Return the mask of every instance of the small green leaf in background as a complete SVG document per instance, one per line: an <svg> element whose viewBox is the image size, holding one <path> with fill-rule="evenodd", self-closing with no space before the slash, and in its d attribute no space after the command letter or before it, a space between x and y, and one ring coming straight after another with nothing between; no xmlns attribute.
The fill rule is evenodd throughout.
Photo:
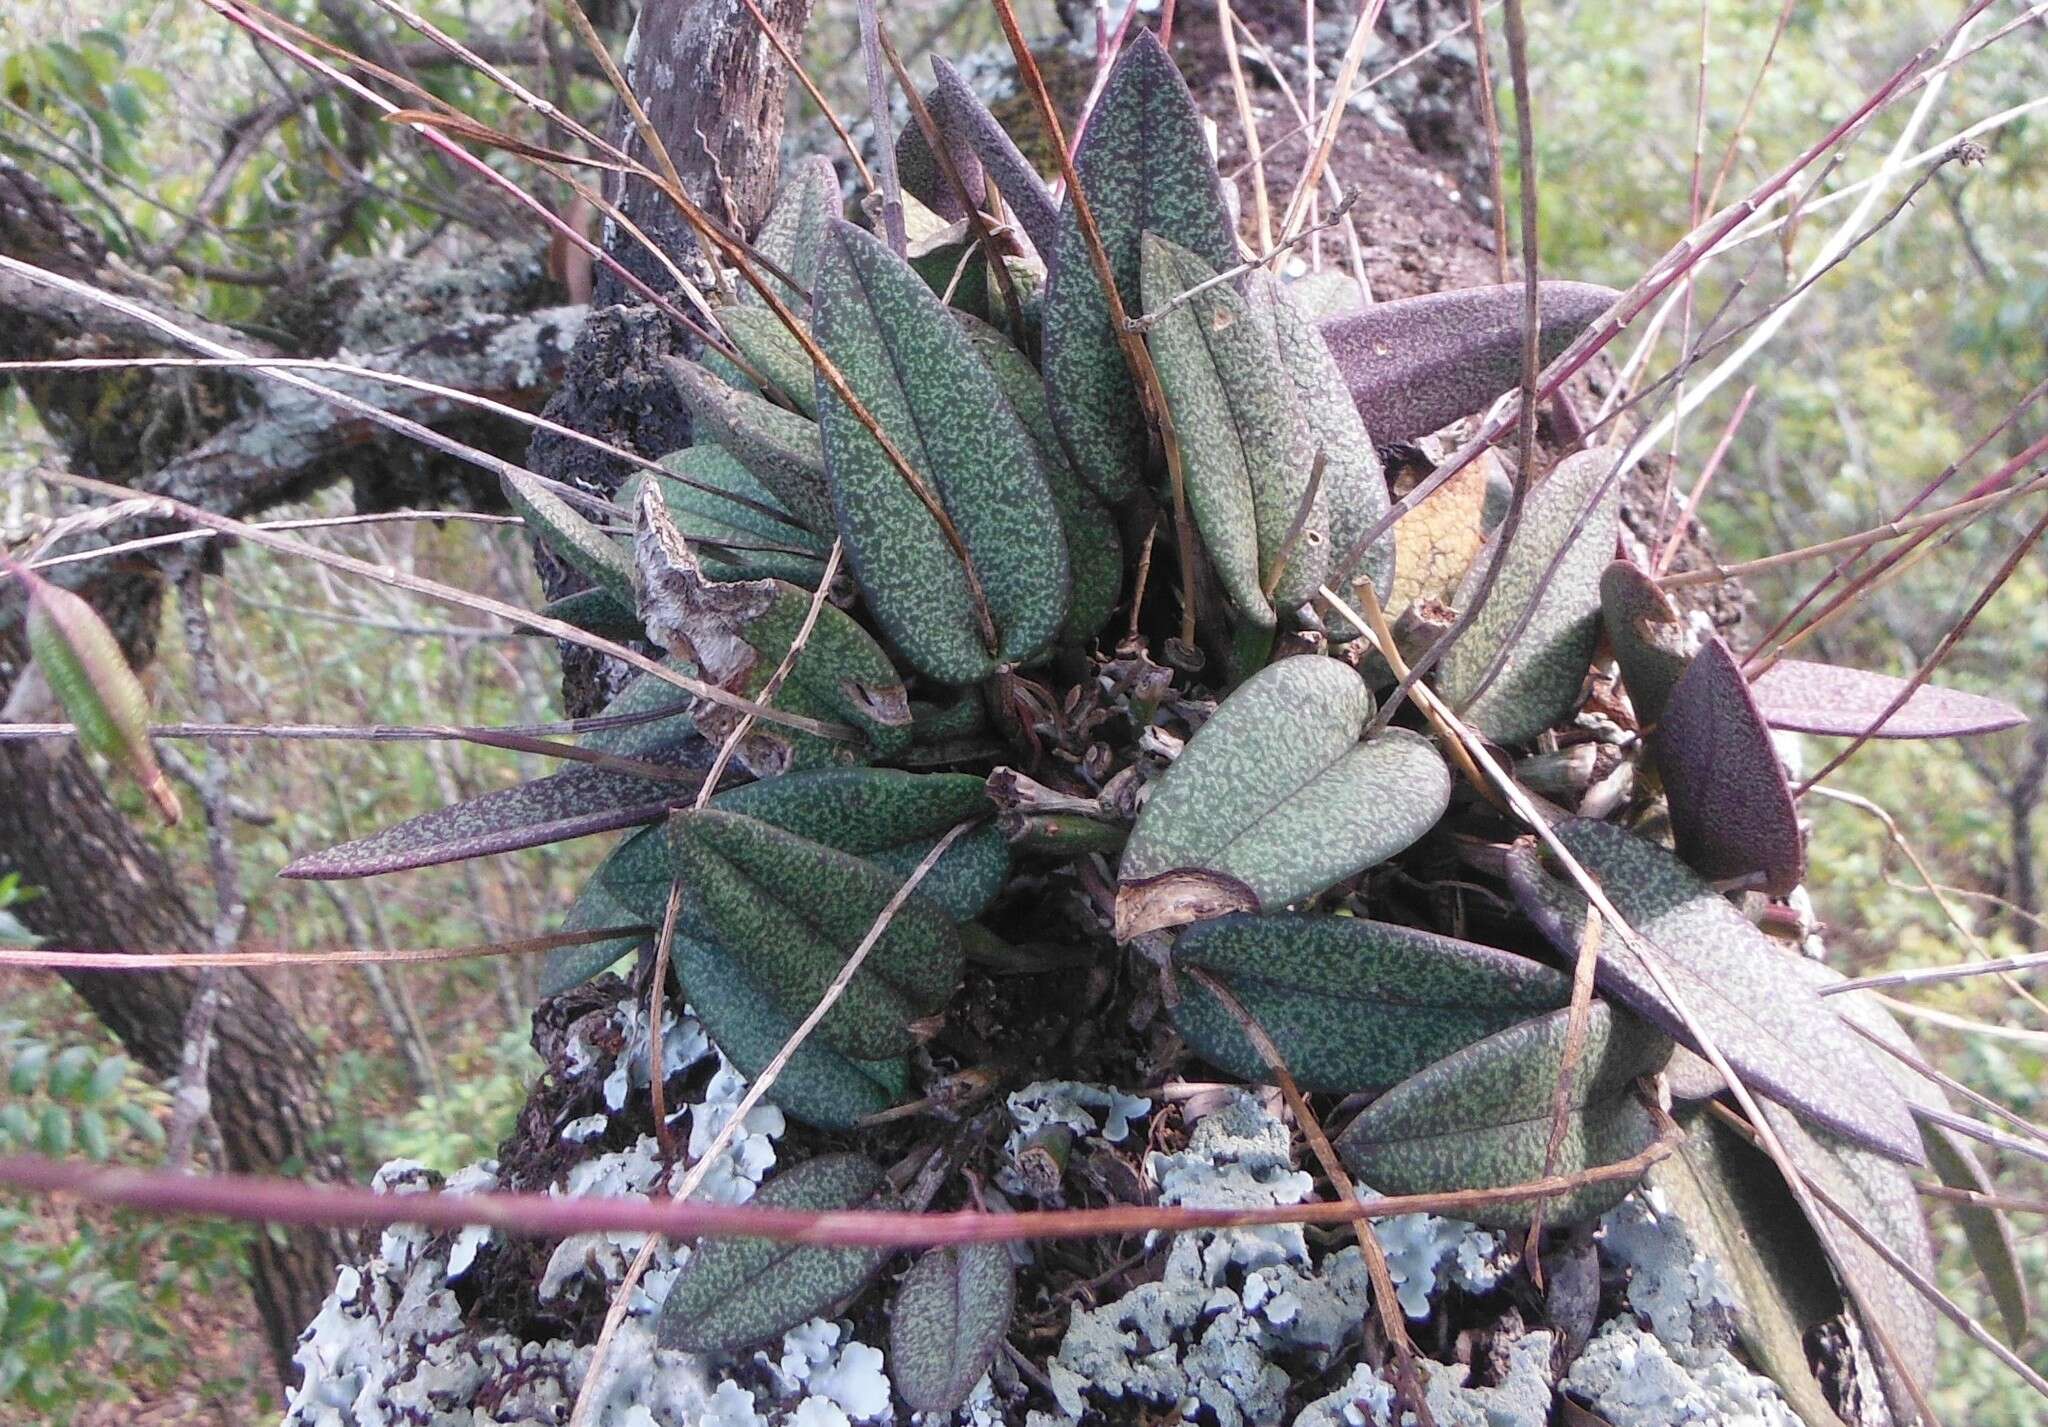
<svg viewBox="0 0 2048 1427"><path fill-rule="evenodd" d="M779 506L804 527L828 537L836 530L826 486L819 425L754 393L730 386L703 367L680 358L667 358L664 363L680 399L689 411L699 439L713 442L733 457L774 496Z"/></svg>
<svg viewBox="0 0 2048 1427"><path fill-rule="evenodd" d="M814 154L790 163L768 214L754 240L754 249L808 289L814 284L818 262L828 225L841 216L843 202L838 177L830 159ZM803 311L804 297L770 275L769 284L792 310ZM767 308L751 285L741 284L740 291L743 303Z"/></svg>
<svg viewBox="0 0 2048 1427"><path fill-rule="evenodd" d="M1663 718L1672 692L1688 665L1698 643L1669 599L1645 572L1628 560L1616 560L1601 574L1600 588L1603 620L1640 728L1653 729Z"/></svg>
<svg viewBox="0 0 2048 1427"><path fill-rule="evenodd" d="M503 471L499 482L509 505L525 522L531 534L559 558L615 600L631 608L635 597L631 550L607 534L553 490L525 472Z"/></svg>
<svg viewBox="0 0 2048 1427"><path fill-rule="evenodd" d="M75 728L80 745L106 758L144 790L166 823L176 824L183 815L177 794L159 766L148 736L149 706L143 686L128 665L117 640L94 609L83 598L24 569L13 567L28 592L27 636L32 659Z"/></svg>
<svg viewBox="0 0 2048 1427"><path fill-rule="evenodd" d="M953 684L976 683L1001 665L1025 661L1051 643L1066 618L1070 586L1069 561L1053 496L1035 446L988 368L954 318L916 275L875 238L848 223L834 224L817 274L816 337L852 390L950 516L979 578L999 642L992 652L984 644L964 567L934 516L852 410L818 380L828 475L839 534L871 614L908 660L931 677Z"/></svg>
<svg viewBox="0 0 2048 1427"><path fill-rule="evenodd" d="M1343 378L1314 319L1292 287L1259 270L1249 276L1251 298L1269 306L1279 355L1307 425L1311 450L1320 450L1325 461L1322 486L1328 510L1330 561L1339 559L1389 510L1391 502L1382 465L1371 436L1343 384ZM1383 604L1391 593L1395 570L1395 541L1390 530L1369 547L1354 576L1355 581L1370 581Z"/></svg>
<svg viewBox="0 0 2048 1427"><path fill-rule="evenodd" d="M765 307L729 306L718 310L719 325L736 350L807 418L815 420L817 413L813 378L814 366L802 344L775 313Z"/></svg>
<svg viewBox="0 0 2048 1427"><path fill-rule="evenodd" d="M1373 700L1356 671L1338 660L1311 655L1286 658L1261 670L1230 694L1155 785L1126 846L1119 872L1116 932L1121 939L1227 911L1273 910L1316 893L1407 848L1433 827L1449 803L1450 773L1428 738L1394 727L1361 744L1358 736L1373 712Z"/></svg>
<svg viewBox="0 0 2048 1427"><path fill-rule="evenodd" d="M1310 491L1313 457L1292 377L1282 365L1269 306L1249 304L1226 282L1181 299L1216 276L1215 267L1149 231L1141 239L1142 288L1147 312L1161 313L1146 337L1178 442L1189 508L1230 603L1243 622L1265 627L1275 623L1275 607L1291 609L1306 601L1324 581L1330 556L1328 489L1318 485L1301 529L1290 548L1286 538Z"/></svg>
<svg viewBox="0 0 2048 1427"><path fill-rule="evenodd" d="M919 1258L902 1280L890 1314L890 1366L895 1387L913 1411L947 1413L964 1402L993 1359L1008 1329L1015 1299L1015 1270L1007 1244L974 1243L934 1248Z"/></svg>
<svg viewBox="0 0 2048 1427"><path fill-rule="evenodd" d="M1617 911L1654 953L1690 1014L1747 1084L1885 1153L1917 1165L1924 1155L1909 1107L1872 1051L1813 990L1798 953L1771 939L1673 854L1613 825L1574 818L1554 826L1559 840L1598 882ZM1519 904L1564 956L1577 954L1589 905L1577 887L1548 872L1533 849L1525 844L1510 855L1509 880ZM1609 995L1658 1024L1692 1051L1700 1048L1632 948L1619 936L1606 936L1597 961L1598 986Z"/></svg>
<svg viewBox="0 0 2048 1427"><path fill-rule="evenodd" d="M1382 1194L1408 1194L1509 1186L1542 1178L1570 1012L1568 1007L1516 1025L1442 1059L1387 1092L1357 1117L1335 1143L1345 1163L1363 1182ZM1647 1149L1656 1137L1655 1121L1632 1087L1637 1079L1662 1067L1673 1043L1647 1024L1596 1001L1587 1022L1582 1056L1568 1096L1567 1131L1552 1163L1552 1174L1565 1175L1627 1159ZM1545 1222L1559 1226L1590 1221L1620 1202L1636 1186L1621 1180L1591 1184L1546 1202ZM1527 1224L1535 1201L1515 1201L1460 1213L1474 1222L1507 1230Z"/></svg>
<svg viewBox="0 0 2048 1427"><path fill-rule="evenodd" d="M1306 1090L1347 1093L1390 1086L1444 1056L1536 1013L1568 1004L1570 979L1550 968L1504 951L1402 926L1334 916L1238 916L1203 922L1181 935L1172 953L1175 968L1198 967L1219 979L1274 1041L1295 1080ZM1199 981L1183 977L1173 1022L1197 1055L1250 1082L1269 1079L1270 1071L1233 1014Z"/></svg>
<svg viewBox="0 0 2048 1427"><path fill-rule="evenodd" d="M660 926L673 872L664 828L647 826L626 839L593 871L563 920L563 931L580 931L632 925ZM552 996L584 982L652 938L648 936L628 936L553 948L545 956L540 982L541 995Z"/></svg>
<svg viewBox="0 0 2048 1427"><path fill-rule="evenodd" d="M1140 309L1140 243L1147 230L1176 243L1220 271L1237 259L1233 228L1198 110L1177 68L1156 36L1142 28L1125 44L1091 112L1075 153L1075 168L1099 231L1119 297L1130 317ZM1060 209L1056 240L1046 256L1049 272L1044 311L1043 370L1052 412L1082 480L1106 502L1121 501L1135 490L1144 467L1147 439L1141 404L1071 197Z"/></svg>
<svg viewBox="0 0 2048 1427"><path fill-rule="evenodd" d="M620 489L620 501L637 510L640 484L649 479L658 481L664 503L710 578L726 581L774 577L814 590L829 548L829 537L808 529L783 509L777 497L733 456L715 445L696 445L663 457L660 464L682 479L671 480L644 473L630 478ZM730 500L716 491L739 497Z"/></svg>
<svg viewBox="0 0 2048 1427"><path fill-rule="evenodd" d="M879 1271L891 1252L880 1248L815 1247L763 1239L705 1239L679 1271L664 1305L657 1333L662 1346L700 1353L731 1352L766 1341L853 1296ZM832 1154L814 1158L778 1174L753 1198L753 1204L772 1208L826 1211L894 1207L894 1198L880 1169L857 1154Z"/></svg>
<svg viewBox="0 0 2048 1427"><path fill-rule="evenodd" d="M1497 541L1467 575L1457 604L1468 606L1491 559L1501 560L1501 568L1485 607L1443 658L1438 683L1446 699L1483 735L1501 744L1526 743L1573 711L1599 637L1600 577L1614 557L1623 482L1609 478L1621 453L1613 448L1596 448L1568 456L1529 494L1511 546L1502 552ZM1500 670L1481 691L1481 682L1498 661Z"/></svg>
<svg viewBox="0 0 2048 1427"><path fill-rule="evenodd" d="M1760 876L1762 889L1773 897L1787 896L1805 875L1804 842L1790 784L1769 730L1752 697L1740 663L1719 635L1710 635L1674 688L1662 719L1648 735L1648 745L1667 795L1673 840L1686 864L1716 883Z"/></svg>
<svg viewBox="0 0 2048 1427"><path fill-rule="evenodd" d="M749 817L708 809L677 811L669 822L677 873L684 881L684 927L726 950L783 1010L799 1018L811 1012L904 880L871 863ZM937 906L914 892L897 911L838 1001L818 1026L818 1036L851 1057L880 1060L903 1054L915 1043L908 1023L942 1008L958 980L964 955L952 920Z"/></svg>

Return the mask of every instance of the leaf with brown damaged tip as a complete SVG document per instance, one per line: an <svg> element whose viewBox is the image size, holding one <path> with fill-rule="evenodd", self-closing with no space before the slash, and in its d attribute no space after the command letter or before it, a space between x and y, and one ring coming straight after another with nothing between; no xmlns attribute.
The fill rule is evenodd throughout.
<svg viewBox="0 0 2048 1427"><path fill-rule="evenodd" d="M654 642L695 659L707 680L747 698L760 694L794 644L811 611L813 594L781 580L716 581L707 577L665 508L658 484L641 487L636 547L643 617ZM907 744L911 719L907 690L884 650L847 612L825 601L775 700L778 708L854 725L876 753L894 752ZM759 778L851 759L855 750L796 730L756 723L741 742L736 755ZM701 700L692 710L701 732L714 742L728 736L739 721L733 710Z"/></svg>
<svg viewBox="0 0 2048 1427"><path fill-rule="evenodd" d="M1518 383L1522 375L1524 286L1518 283L1441 292L1386 302L1323 323L1321 328L1368 429L1381 445L1417 439L1476 412ZM1545 281L1539 286L1540 356L1545 364L1557 357L1621 295L1613 289L1579 282Z"/></svg>
<svg viewBox="0 0 2048 1427"><path fill-rule="evenodd" d="M1662 719L1649 733L1648 743L1667 793L1674 841L1682 858L1702 875L1714 881L1760 878L1763 889L1772 896L1787 896L1804 876L1805 852L1792 792L1769 730L1757 708L1735 656L1718 636L1710 636L1674 687Z"/></svg>
<svg viewBox="0 0 2048 1427"><path fill-rule="evenodd" d="M1654 580L1632 562L1622 558L1609 565L1600 579L1602 617L1641 730L1653 728L1663 717L1672 692L1697 649L1698 639Z"/></svg>

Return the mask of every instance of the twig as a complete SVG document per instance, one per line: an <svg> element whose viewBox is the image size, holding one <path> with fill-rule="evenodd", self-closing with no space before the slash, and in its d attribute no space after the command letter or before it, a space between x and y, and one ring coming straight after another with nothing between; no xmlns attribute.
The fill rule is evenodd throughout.
<svg viewBox="0 0 2048 1427"><path fill-rule="evenodd" d="M742 0L743 5L812 102L833 130L856 170L864 187L873 194L877 189L876 180L853 138L800 60L760 8L757 0Z"/></svg>
<svg viewBox="0 0 2048 1427"><path fill-rule="evenodd" d="M1946 982L1974 978L1981 975L2034 971L2048 968L2048 952L2034 952L1983 962L1959 963L1894 971L1847 980L1818 988L1821 995L1825 996L1857 990L1872 990Z"/></svg>
<svg viewBox="0 0 2048 1427"><path fill-rule="evenodd" d="M1688 523L1696 519L1704 496L1749 408L1758 388L1752 383L1741 397L1680 510L1676 514L1653 562L1650 573L1653 578L1662 578L1681 543Z"/></svg>
<svg viewBox="0 0 2048 1427"><path fill-rule="evenodd" d="M1372 40L1373 32L1385 0L1364 0L1345 50L1333 88L1332 102L1326 107L1316 147L1291 196L1281 228L1283 242L1301 226L1318 182L1328 163L1339 131L1348 110L1347 96ZM1314 70L1315 61L1311 37L1310 70Z"/></svg>
<svg viewBox="0 0 2048 1427"><path fill-rule="evenodd" d="M1486 27L1482 0L1469 0L1468 23L1473 32L1478 106L1487 146L1495 244L1497 281L1503 286L1512 280L1507 227L1503 152L1491 65L1489 36Z"/></svg>
<svg viewBox="0 0 2048 1427"><path fill-rule="evenodd" d="M643 925L622 925L483 944L445 948L403 949L324 948L299 951L219 951L156 953L31 948L0 948L0 966L36 970L81 970L111 972L142 972L211 967L293 967L312 970L337 964L436 963L492 956L537 954L568 946L648 934L656 929Z"/></svg>
<svg viewBox="0 0 2048 1427"><path fill-rule="evenodd" d="M1583 1055L1597 970L1603 921L1589 916L1579 942L1567 1022L1566 1038L1552 1100L1550 1125L1542 1163L1543 1175L1552 1173L1568 1129L1571 1092ZM1540 1245L1547 1203L1540 1201L1534 1207L1525 1240L1524 1256L1536 1287L1543 1288Z"/></svg>
<svg viewBox="0 0 2048 1427"><path fill-rule="evenodd" d="M1248 156L1257 233L1262 249L1273 250L1275 243L1270 197L1267 187L1261 141L1239 55L1230 0L1216 0L1220 38L1231 82L1235 105ZM1309 66L1313 69L1313 55Z"/></svg>

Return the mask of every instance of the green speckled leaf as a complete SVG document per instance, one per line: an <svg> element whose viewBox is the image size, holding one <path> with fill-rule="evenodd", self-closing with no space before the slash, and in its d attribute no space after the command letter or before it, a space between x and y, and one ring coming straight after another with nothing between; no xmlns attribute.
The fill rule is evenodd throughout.
<svg viewBox="0 0 2048 1427"><path fill-rule="evenodd" d="M672 946L672 958L687 1001L720 1051L750 1080L758 1076L794 1032L803 1017L786 1012L762 991L741 965L710 941L679 933ZM851 1130L859 1119L887 1108L899 1097L904 1063L863 1062L848 1058L812 1035L791 1056L766 1097L790 1115L817 1128Z"/></svg>
<svg viewBox="0 0 2048 1427"><path fill-rule="evenodd" d="M702 1239L677 1276L665 1302L656 1334L661 1346L699 1353L730 1352L768 1340L813 1316L827 1313L863 1288L891 1256L888 1249L819 1247L766 1239ZM896 1207L883 1172L856 1153L815 1157L777 1175L751 1201L765 1207L822 1211Z"/></svg>
<svg viewBox="0 0 2048 1427"><path fill-rule="evenodd" d="M1015 1298L1015 1269L1006 1244L977 1243L929 1249L905 1274L890 1312L890 1369L895 1388L915 1412L948 1413L965 1401L1001 1346L1009 1325Z"/></svg>
<svg viewBox="0 0 2048 1427"><path fill-rule="evenodd" d="M1674 606L1645 572L1628 560L1616 560L1601 575L1600 588L1603 620L1641 729L1651 729L1663 719L1673 689L1684 674L1696 643Z"/></svg>
<svg viewBox="0 0 2048 1427"><path fill-rule="evenodd" d="M670 819L671 844L685 888L686 929L723 947L784 1012L800 1017L809 1013L904 880L860 858L739 814L709 809L677 812ZM862 1059L884 1059L906 1053L914 1043L908 1022L942 1008L958 979L963 955L953 921L937 905L914 893L899 909L840 999L819 1025L818 1035L843 1053Z"/></svg>
<svg viewBox="0 0 2048 1427"><path fill-rule="evenodd" d="M723 581L776 578L814 590L829 548L829 539L804 527L783 511L775 496L728 453L713 445L697 445L663 457L660 464L696 485L640 473L621 486L620 498L637 505L639 487L646 479L657 479L666 505L684 537L690 542L707 577ZM727 491L741 499L727 499L701 486Z"/></svg>
<svg viewBox="0 0 2048 1427"><path fill-rule="evenodd" d="M687 711L694 701L690 694L649 672L638 672L600 712L608 718L658 714L662 716L592 732L583 740L587 748L617 756L636 758L693 737L697 730ZM694 677L699 671L685 659L668 659L665 665L680 674ZM706 749L701 760L708 770L711 755Z"/></svg>
<svg viewBox="0 0 2048 1427"><path fill-rule="evenodd" d="M775 405L755 393L731 387L699 365L677 358L667 358L664 365L700 436L720 446L743 465L800 525L829 537L835 530L825 479L819 429L815 423Z"/></svg>
<svg viewBox="0 0 2048 1427"><path fill-rule="evenodd" d="M773 312L764 306L731 306L719 311L719 324L735 348L808 418L816 419L813 364L799 341Z"/></svg>
<svg viewBox="0 0 2048 1427"><path fill-rule="evenodd" d="M1447 291L1381 303L1322 323L1323 332L1367 426L1381 445L1414 440L1478 411L1522 380L1522 283ZM1578 282L1544 281L1539 288L1540 356L1545 364L1557 357L1621 295L1612 289Z"/></svg>
<svg viewBox="0 0 2048 1427"><path fill-rule="evenodd" d="M754 240L754 248L808 289L813 285L820 251L828 224L841 216L842 202L839 180L830 160L816 154L790 164L769 213ZM805 299L771 276L770 284L792 310L802 312ZM740 283L741 301L766 308L750 284Z"/></svg>
<svg viewBox="0 0 2048 1427"><path fill-rule="evenodd" d="M1392 1085L1448 1054L1536 1014L1569 1003L1570 980L1555 970L1507 952L1411 928L1345 917L1240 915L1204 922L1180 936L1173 953L1174 965L1200 967L1220 979L1272 1038L1303 1089L1347 1093ZM1183 977L1174 1022L1197 1055L1244 1080L1266 1080L1271 1073L1233 1015L1199 982Z"/></svg>
<svg viewBox="0 0 2048 1427"><path fill-rule="evenodd" d="M1293 288L1260 271L1250 275L1254 293L1270 304L1277 347L1307 425L1311 452L1320 449L1325 459L1323 490L1328 510L1330 559L1336 560L1390 509L1390 498L1382 465L1370 434L1346 392L1342 376L1315 321ZM1354 579L1371 581L1383 603L1393 591L1395 546L1391 530L1369 547Z"/></svg>
<svg viewBox="0 0 2048 1427"><path fill-rule="evenodd" d="M1024 661L1051 643L1066 616L1070 567L1051 491L1031 439L958 324L911 270L876 239L847 223L833 226L817 277L816 336L862 402L932 489L956 525L982 583L1000 642L994 654L983 646L964 569L933 517L880 446L842 402L819 384L828 477L840 536L870 612L909 661L935 679L958 684L977 682L1003 664Z"/></svg>
<svg viewBox="0 0 2048 1427"><path fill-rule="evenodd" d="M1361 679L1348 665L1319 655L1283 659L1255 674L1229 696L1153 788L1124 852L1116 904L1120 939L1226 911L1267 910L1304 898L1405 849L1433 827L1449 803L1450 775L1433 744L1413 732L1390 728L1367 743L1357 741L1374 705ZM1208 900L1217 889L1226 893L1220 906ZM1187 904L1191 880L1199 907Z"/></svg>
<svg viewBox="0 0 2048 1427"><path fill-rule="evenodd" d="M1569 1008L1520 1023L1450 1055L1396 1086L1361 1113L1335 1142L1342 1159L1364 1184L1381 1193L1405 1194L1512 1185L1542 1178L1556 1086L1564 1058ZM1587 1023L1583 1054L1570 1094L1566 1133L1553 1162L1553 1173L1564 1174L1625 1160L1647 1148L1655 1138L1655 1122L1632 1088L1635 1080L1660 1068L1671 1053L1671 1041L1643 1022L1595 1001ZM1548 1201L1545 1222L1558 1226L1587 1222L1619 1203L1635 1185L1618 1181L1594 1184ZM1527 1223L1534 1202L1518 1201L1470 1212L1472 1222L1511 1230Z"/></svg>
<svg viewBox="0 0 2048 1427"><path fill-rule="evenodd" d="M1069 549L1072 585L1068 615L1060 635L1061 643L1084 643L1106 623L1121 594L1124 574L1122 544L1114 516L1094 498L1073 471L1054 428L1042 381L1029 360L994 327L962 314L958 319L1036 446Z"/></svg>
<svg viewBox="0 0 2048 1427"><path fill-rule="evenodd" d="M523 472L501 472L501 487L512 509L523 518L532 534L568 565L618 601L630 607L635 599L631 554L625 545L609 536L557 494Z"/></svg>
<svg viewBox="0 0 2048 1427"><path fill-rule="evenodd" d="M1803 1335L1809 1327L1840 1312L1841 1302L1821 1248L1770 1162L1712 1116L1697 1111L1680 1119L1687 1132L1676 1153L1650 1168L1648 1183L1664 1195L1698 1250L1719 1269L1732 1288L1736 1306L1735 1326L1743 1347L1776 1384L1806 1427L1844 1427L1808 1366Z"/></svg>
<svg viewBox="0 0 2048 1427"><path fill-rule="evenodd" d="M893 769L826 769L769 779L726 791L713 800L713 807L754 818L869 861L900 878L907 878L937 840L958 822L991 812L983 778L965 774L915 774ZM992 819L961 837L919 883L918 892L956 920L967 921L980 914L1000 891L1010 869L1009 846Z"/></svg>
<svg viewBox="0 0 2048 1427"><path fill-rule="evenodd" d="M593 587L550 601L538 610L543 617L559 620L590 633L621 642L637 642L647 638L644 627L633 609L602 589Z"/></svg>
<svg viewBox="0 0 2048 1427"><path fill-rule="evenodd" d="M1139 309L1141 233L1150 231L1180 245L1220 270L1235 261L1234 234L1199 112L1173 62L1155 36L1141 29L1124 47L1093 109L1076 152L1075 166L1108 256L1115 286L1131 316ZM1044 313L1043 369L1052 411L1081 478L1105 501L1118 502L1136 489L1146 457L1146 435L1140 402L1071 200L1061 208L1055 240L1047 258L1049 274Z"/></svg>
<svg viewBox="0 0 2048 1427"><path fill-rule="evenodd" d="M1767 1100L1759 1104L1783 1148L1804 1177L1825 1191L1928 1280L1935 1277L1934 1255L1912 1176L1900 1164L1862 1149ZM1858 1307L1880 1321L1914 1379L1924 1387L1934 1386L1937 1319L1932 1305L1853 1230L1822 1209L1841 1257L1838 1269L1864 1302ZM1879 1361L1886 1396L1897 1421L1916 1422L1919 1416L1894 1365L1877 1348L1872 1334L1870 1351Z"/></svg>
<svg viewBox="0 0 2048 1427"><path fill-rule="evenodd" d="M1504 560L1493 590L1479 616L1443 658L1438 681L1442 693L1476 730L1502 744L1526 743L1573 711L1599 637L1600 577L1614 556L1623 481L1614 479L1576 537L1572 534L1621 455L1612 448L1597 448L1566 457L1528 497L1512 546L1500 553L1497 542L1467 576L1458 603L1468 605L1491 558ZM1473 700L1482 679L1512 635L1514 642L1497 677Z"/></svg>
<svg viewBox="0 0 2048 1427"><path fill-rule="evenodd" d="M1710 635L1672 691L1663 717L1647 738L1667 796L1674 844L1686 863L1711 881L1761 878L1762 889L1773 896L1787 896L1805 875L1805 848L1790 785L1769 730L1751 695L1739 661L1719 635Z"/></svg>
<svg viewBox="0 0 2048 1427"><path fill-rule="evenodd" d="M626 925L660 925L673 875L664 829L649 826L634 833L610 853L589 878L564 919L563 931L576 931ZM546 953L540 978L541 996L553 996L595 976L653 936L644 937L625 937L556 948Z"/></svg>
<svg viewBox="0 0 2048 1427"><path fill-rule="evenodd" d="M1794 952L1769 938L1672 854L1617 827L1584 819L1558 823L1555 834L1601 885L1609 900L1648 945L1662 953L1661 966L1688 1008L1746 1084L1908 1163L1920 1163L1922 1152L1911 1112L1876 1056L1815 993ZM1509 880L1523 909L1563 954L1576 954L1588 907L1578 888L1546 871L1537 855L1525 844L1510 855ZM1598 963L1598 984L1606 993L1661 1026L1691 1050L1699 1048L1634 951L1617 936L1604 937Z"/></svg>
<svg viewBox="0 0 2048 1427"><path fill-rule="evenodd" d="M1282 365L1269 306L1248 304L1228 283L1213 285L1159 319L1146 338L1175 428L1191 512L1228 598L1242 623L1273 625L1276 608L1297 608L1323 583L1330 557L1327 490L1319 486L1291 555L1280 565L1286 536L1308 492L1313 458L1292 378ZM1141 243L1142 285L1146 309L1159 312L1181 295L1214 278L1216 268L1155 234L1145 233Z"/></svg>

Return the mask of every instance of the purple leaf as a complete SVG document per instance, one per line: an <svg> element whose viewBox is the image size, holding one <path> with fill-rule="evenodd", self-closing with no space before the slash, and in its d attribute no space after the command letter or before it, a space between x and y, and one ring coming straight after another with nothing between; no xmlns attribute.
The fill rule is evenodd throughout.
<svg viewBox="0 0 2048 1427"><path fill-rule="evenodd" d="M972 149L996 185L1007 208L1041 257L1049 261L1057 230L1057 209L1040 175L957 70L944 58L933 54L931 63L936 82L931 104L935 124L949 141L962 140Z"/></svg>
<svg viewBox="0 0 2048 1427"><path fill-rule="evenodd" d="M950 224L968 216L953 183L947 178L920 124L913 119L899 132L895 154L900 186ZM984 173L969 135L943 123L938 113L939 92L933 89L923 97L956 174L977 208L986 205Z"/></svg>
<svg viewBox="0 0 2048 1427"><path fill-rule="evenodd" d="M1762 874L1764 889L1774 896L1788 895L1804 875L1804 849L1790 787L1769 732L1734 655L1722 639L1711 637L1673 688L1662 720L1649 733L1648 744L1666 788L1676 849L1688 864L1712 881Z"/></svg>
<svg viewBox="0 0 2048 1427"><path fill-rule="evenodd" d="M1604 572L1600 584L1603 620L1641 729L1650 729L1662 720L1673 688L1686 670L1691 645L1683 619L1653 579L1631 561L1615 560Z"/></svg>
<svg viewBox="0 0 2048 1427"><path fill-rule="evenodd" d="M1750 690L1769 725L1780 729L1820 735L1862 736L1905 689L1908 681L1892 676L1816 662L1781 659L1753 682ZM2025 713L1997 699L1932 685L1923 685L1871 736L1898 739L1964 736L1997 731L2028 722Z"/></svg>
<svg viewBox="0 0 2048 1427"><path fill-rule="evenodd" d="M1422 437L1477 411L1521 380L1523 287L1520 283L1449 291L1388 302L1324 322L1321 328L1373 440L1381 446ZM1621 295L1601 285L1549 280L1539 285L1541 360L1548 364Z"/></svg>
<svg viewBox="0 0 2048 1427"><path fill-rule="evenodd" d="M287 878L321 880L365 877L522 849L660 820L672 805L693 796L688 784L661 781L599 767L581 766L437 809L354 840L297 858L278 875ZM709 758L703 744L696 743L662 753L640 753L643 759L686 766L689 757Z"/></svg>
<svg viewBox="0 0 2048 1427"><path fill-rule="evenodd" d="M1741 912L1669 852L1613 825L1574 818L1555 825L1556 836L1591 874L1658 964L1686 1010L1747 1084L1865 1146L1917 1165L1925 1158L1911 1109L1876 1056L1815 991L1802 959L1751 924ZM1566 956L1576 955L1589 910L1577 886L1549 873L1532 845L1523 845L1509 854L1509 881L1518 902L1547 938ZM1700 1044L1628 941L1611 934L1602 939L1596 983L1608 995L1659 1026L1690 1050Z"/></svg>

